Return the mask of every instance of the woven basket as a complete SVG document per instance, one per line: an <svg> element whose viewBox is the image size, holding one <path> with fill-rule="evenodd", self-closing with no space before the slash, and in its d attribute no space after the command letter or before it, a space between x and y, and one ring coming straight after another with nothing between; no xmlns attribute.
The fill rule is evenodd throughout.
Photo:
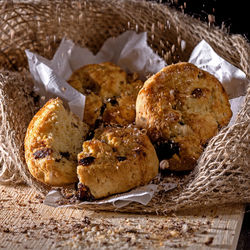
<svg viewBox="0 0 250 250"><path fill-rule="evenodd" d="M29 173L24 160L23 142L26 129L30 121L38 108L35 95L32 90L33 83L27 70L28 66L24 50L28 49L50 59L54 54L62 38L66 37L82 47L87 47L96 54L107 38L118 35L127 30L148 31L148 45L169 64L181 61L187 61L193 48L201 39L205 39L219 55L242 70L250 77L250 46L241 35L230 35L218 28L210 26L174 10L165 5L142 1L128 0L93 0L89 1L59 1L27 3L2 3L0 14L0 46L1 50L0 55L0 154L0 184L11 184L24 182L42 191L46 191L47 187L35 181ZM215 205L230 203L245 203L250 202L249 142L250 88L248 88L247 97L234 125L229 128L224 128L209 143L201 157L194 171L188 175L182 185L173 191L166 193L161 189L147 206L133 203L128 206L116 210L127 212L167 213L174 210L200 206ZM98 210L115 210L112 205L99 206L95 205L86 205L86 208ZM182 39L187 43L184 51L181 46ZM159 183L164 183L167 179L162 178Z"/></svg>

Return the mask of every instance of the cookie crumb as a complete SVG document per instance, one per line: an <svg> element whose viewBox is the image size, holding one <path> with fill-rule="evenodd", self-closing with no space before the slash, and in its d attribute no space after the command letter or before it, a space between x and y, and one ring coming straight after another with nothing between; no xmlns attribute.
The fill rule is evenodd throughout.
<svg viewBox="0 0 250 250"><path fill-rule="evenodd" d="M214 239L214 237L208 237L205 242L205 245L209 246L210 245L211 245Z"/></svg>

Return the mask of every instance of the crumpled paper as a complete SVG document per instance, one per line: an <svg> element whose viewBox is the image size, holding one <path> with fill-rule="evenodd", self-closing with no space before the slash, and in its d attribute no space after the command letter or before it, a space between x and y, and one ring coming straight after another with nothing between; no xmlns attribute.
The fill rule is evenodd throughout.
<svg viewBox="0 0 250 250"><path fill-rule="evenodd" d="M52 60L50 61L27 50L26 51L28 59L30 71L35 80L35 91L40 95L45 97L45 101L54 96L58 96L68 103L71 111L77 115L82 119L83 115L85 101L85 97L80 93L71 87L66 81L75 70L87 64L98 63L108 61L116 64L128 72L138 72L142 80L146 79L147 75L156 73L166 66L166 63L157 55L153 51L147 44L147 33L137 33L133 31L127 31L115 38L108 38L98 53L95 55L86 48L82 48L76 45L70 40L63 39ZM202 40L194 49L188 61L216 76L222 83L230 98L231 108L234 113L229 125L233 124L236 116L244 100L248 83L245 73L228 62L219 56L205 40ZM134 189L132 191L116 195L100 200L92 202L82 202L76 205L61 205L61 207L70 206L79 207L83 204L103 204L110 203L119 208L127 205L131 202L136 202L147 205L157 190L157 185L150 184L145 186ZM51 206L60 206L58 203L62 197L61 193L57 190L52 190L47 195L44 203ZM166 192L173 189L177 186L175 183L169 183L165 188Z"/></svg>
<svg viewBox="0 0 250 250"><path fill-rule="evenodd" d="M120 208L125 206L132 202L138 202L144 205L147 205L148 203L152 198L154 194L157 190L157 185L153 184L148 184L150 185L143 186L132 190L132 191L121 194L114 195L107 198L99 201L83 202L79 203L78 206L81 206L81 204L97 204L99 205L109 203L113 204L114 207ZM58 206L58 204L63 198L62 194L57 190L51 190L47 195L44 201L46 205L54 206ZM67 205L60 205L63 207L73 207L76 205L74 204L72 204ZM168 187L170 188L168 190L175 188L176 187L175 183Z"/></svg>
<svg viewBox="0 0 250 250"><path fill-rule="evenodd" d="M86 48L82 48L76 45L70 40L63 39L52 60L49 60L28 50L25 51L28 59L29 69L35 81L34 91L43 97L41 105L48 101L51 97L59 97L67 103L68 103L70 110L78 116L81 120L83 119L85 102L85 96L76 90L67 83L67 81L73 72L84 65L105 62L112 62L128 72L137 72L141 80L145 80L148 74L153 74L157 72L166 65L165 61L155 54L151 48L147 44L147 36L146 32L138 34L133 31L128 31L115 38L110 38L106 40L99 52L95 55L89 50Z"/></svg>

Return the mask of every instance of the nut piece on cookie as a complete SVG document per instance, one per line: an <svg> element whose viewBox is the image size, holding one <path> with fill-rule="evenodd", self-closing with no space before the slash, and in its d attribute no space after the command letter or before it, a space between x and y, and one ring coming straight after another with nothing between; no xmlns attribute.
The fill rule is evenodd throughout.
<svg viewBox="0 0 250 250"><path fill-rule="evenodd" d="M144 84L138 95L136 103L136 126L147 129L148 134L155 146L159 159L168 161L168 168L175 171L192 170L194 167L205 146L209 139L215 135L221 127L226 126L230 120L232 114L227 94L219 81L214 76L207 72L198 68L194 65L189 63L177 63L164 68L159 72L148 79Z"/></svg>
<svg viewBox="0 0 250 250"><path fill-rule="evenodd" d="M88 132L88 126L72 113L65 108L62 101L58 98L50 100L39 110L30 123L25 136L25 157L28 168L31 174L38 180L46 184L54 186L61 186L76 182L77 178L76 167L77 169L77 155L81 150L82 144Z"/></svg>
<svg viewBox="0 0 250 250"><path fill-rule="evenodd" d="M86 200L92 200L127 191L138 186L144 185L148 183L157 175L159 163L155 150L148 137L148 136L137 128L129 127L108 127L95 130L95 135L93 139L83 143L82 152L78 154L78 163L77 172L80 183L78 186L79 199Z"/></svg>
<svg viewBox="0 0 250 250"><path fill-rule="evenodd" d="M84 121L91 126L93 126L101 120L105 123L124 125L129 125L135 121L135 104L137 95L140 89L143 85L142 81L138 80L138 75L136 74L129 75L118 66L109 62L98 64L92 64L84 66L74 72L69 79L68 83L86 96L86 100L84 114Z"/></svg>

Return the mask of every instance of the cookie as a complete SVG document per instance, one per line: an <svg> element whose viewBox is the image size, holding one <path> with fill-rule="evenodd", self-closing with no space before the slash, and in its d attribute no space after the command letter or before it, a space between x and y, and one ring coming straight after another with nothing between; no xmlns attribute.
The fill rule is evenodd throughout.
<svg viewBox="0 0 250 250"><path fill-rule="evenodd" d="M232 114L227 94L219 81L214 76L207 72L198 68L194 65L189 63L177 63L164 68L159 72L148 79L139 93L136 102L136 125L147 129L148 134L155 146L160 160L165 160L165 166L171 170L180 171L193 169L197 161L209 139L215 135L221 127L226 126L230 120Z"/></svg>
<svg viewBox="0 0 250 250"><path fill-rule="evenodd" d="M129 75L119 67L109 62L98 64L93 64L87 65L75 71L68 80L68 83L86 96L86 100L84 114L84 121L91 126L97 127L97 123L102 122L110 124L129 125L135 121L135 104L137 95L141 87L143 86L143 82L139 80L137 74L133 74Z"/></svg>
<svg viewBox="0 0 250 250"><path fill-rule="evenodd" d="M157 175L159 162L154 148L147 135L137 128L131 127L108 127L95 130L95 135L93 139L84 142L82 148L82 152L78 154L78 163L77 172L80 183L78 192L80 200L88 200L97 199L118 193L125 192L135 187L147 184Z"/></svg>
<svg viewBox="0 0 250 250"><path fill-rule="evenodd" d="M104 123L125 126L134 123L136 115L135 107L137 95L139 91L142 87L143 86L143 82L139 80L135 81L131 83L125 85L127 86L123 86L122 92L120 96L107 99L105 103L105 108L103 112L102 119Z"/></svg>
<svg viewBox="0 0 250 250"><path fill-rule="evenodd" d="M33 118L29 125L26 133L24 145L25 145L25 157L28 168L31 174L38 180L46 184L54 186L61 186L76 182L78 180L76 171L77 165L77 155L81 150L82 143L88 132L88 126L72 113L65 108L62 101L58 98L48 101L37 113Z"/></svg>

